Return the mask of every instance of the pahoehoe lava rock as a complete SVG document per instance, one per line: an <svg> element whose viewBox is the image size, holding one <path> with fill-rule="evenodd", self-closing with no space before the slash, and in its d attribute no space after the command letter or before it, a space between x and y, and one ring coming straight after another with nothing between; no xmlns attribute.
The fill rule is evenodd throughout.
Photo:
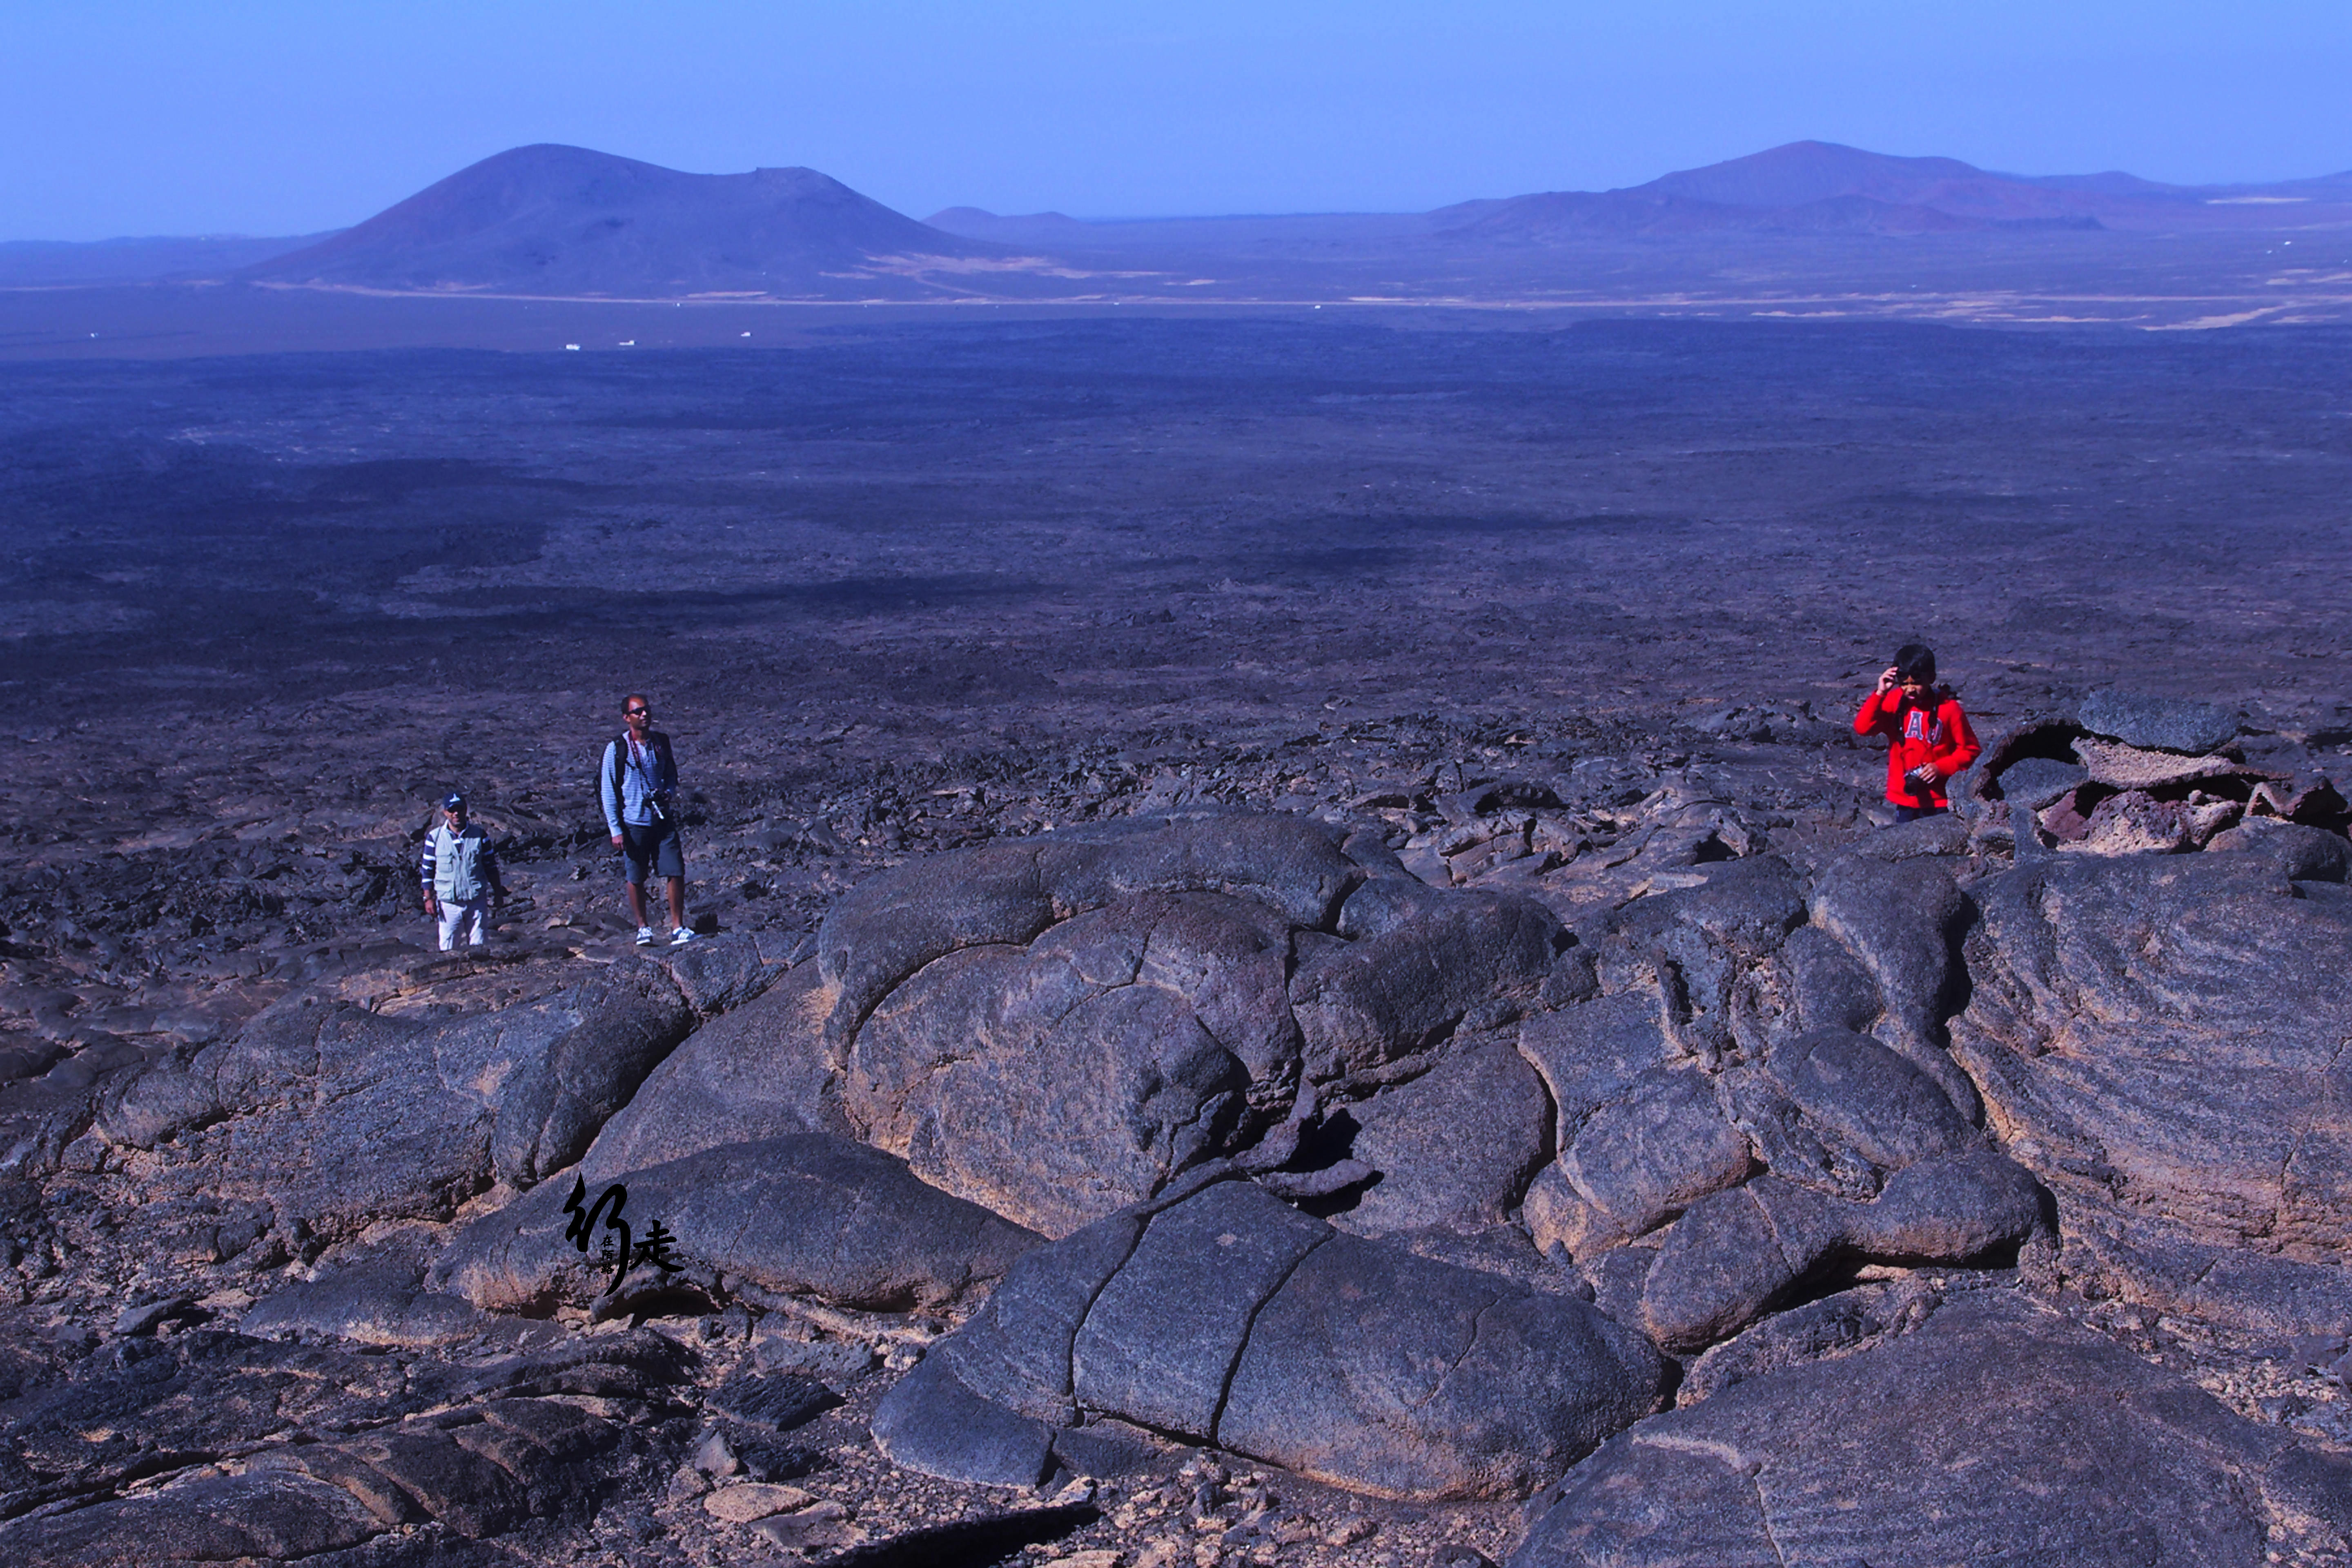
<svg viewBox="0 0 2352 1568"><path fill-rule="evenodd" d="M1695 1351L1733 1333L1826 1279L1866 1262L2009 1263L2048 1231L2047 1200L2030 1173L1998 1152L1943 1085L1952 1081L1976 1105L1969 1080L1940 1046L1958 961L1950 945L1974 910L1942 867L1850 856L1832 862L1810 892L1824 925L1805 925L1809 889L1786 865L1761 858L1704 886L1649 899L1586 931L1601 995L1531 1015L1518 1027L1520 1051L1541 1074L1556 1110L1558 1158L1528 1184L1518 1216L1538 1248L1561 1248L1581 1268L1609 1310L1680 1352Z"/></svg>
<svg viewBox="0 0 2352 1568"><path fill-rule="evenodd" d="M2110 860L2069 859L2009 871L1976 889L1985 920L1968 940L1975 995L1954 1026L1955 1049L1979 1082L2005 1144L2058 1195L2068 1271L2155 1304L2270 1333L2352 1332L2343 1260L2352 1228L2352 904L2336 882L2294 882L2275 858L2247 853Z"/></svg>
<svg viewBox="0 0 2352 1568"><path fill-rule="evenodd" d="M2240 726L2235 713L2214 704L2105 689L2090 694L2080 704L2076 714L2082 726L2096 734L2110 736L2129 745L2192 755L2212 752L2236 737Z"/></svg>
<svg viewBox="0 0 2352 1568"><path fill-rule="evenodd" d="M1507 1042L1455 1051L1426 1074L1372 1100L1357 1113L1360 1125L1351 1142L1352 1156L1380 1173L1380 1180L1333 1218L1342 1228L1371 1236L1435 1225L1465 1227L1506 1222L1550 1152L1552 1109L1538 1076Z"/></svg>
<svg viewBox="0 0 2352 1568"><path fill-rule="evenodd" d="M250 1309L238 1324L240 1331L257 1337L329 1336L363 1344L408 1347L478 1342L521 1345L560 1338L562 1331L554 1324L526 1321L485 1312L457 1295L423 1289L418 1267L362 1266L278 1289Z"/></svg>
<svg viewBox="0 0 2352 1568"><path fill-rule="evenodd" d="M1874 1039L1840 1029L1812 1030L1773 1047L1766 1066L1773 1081L1801 1111L1874 1164L1895 1171L1926 1158L1958 1153L1975 1142L1975 1132L1933 1080Z"/></svg>
<svg viewBox="0 0 2352 1568"><path fill-rule="evenodd" d="M215 1167L220 1194L255 1198L328 1236L388 1218L447 1218L461 1202L489 1186L500 1165L520 1183L542 1173L551 1157L569 1163L691 1026L692 1016L666 973L656 964L625 963L583 984L533 1003L436 1025L299 999L260 1013L234 1039L204 1048L184 1067L163 1065L110 1091L97 1116L100 1133L120 1144L145 1149L175 1133L192 1130Z"/></svg>
<svg viewBox="0 0 2352 1568"><path fill-rule="evenodd" d="M0 1529L0 1550L24 1553L16 1560L53 1568L139 1568L157 1563L284 1562L313 1558L359 1545L383 1531L383 1520L352 1489L296 1472L264 1468L241 1475L193 1481L164 1491L105 1502L92 1508Z"/></svg>
<svg viewBox="0 0 2352 1568"><path fill-rule="evenodd" d="M2352 844L2342 836L2313 826L2254 816L2218 835L2207 844L2208 852L2258 855L2275 864L2289 880L2344 883L2352 874Z"/></svg>
<svg viewBox="0 0 2352 1568"><path fill-rule="evenodd" d="M624 968L604 981L583 1008L589 1018L522 1065L500 1094L490 1149L498 1176L522 1187L578 1160L610 1116L627 1103L645 1079L693 1026L693 1015L670 977L652 964Z"/></svg>
<svg viewBox="0 0 2352 1568"><path fill-rule="evenodd" d="M1158 1190L1171 1174L1223 1151L1241 1130L1252 1084L1278 1074L1297 1054L1284 988L1288 931L1257 905L1215 894L1147 895L1058 923L1026 948L968 947L925 968L874 1011L850 1050L843 1100L853 1125L943 1186L1055 1234L1119 1205Z"/></svg>
<svg viewBox="0 0 2352 1568"><path fill-rule="evenodd" d="M1624 1433L1567 1475L1508 1568L1782 1568L1794 1563L1999 1563L2196 1568L2261 1564L2276 1535L2324 1552L2343 1551L2352 1519L2352 1469L2276 1430L2247 1423L2190 1384L2024 1302L1973 1298L1948 1306L1912 1335L1853 1355L1757 1377Z"/></svg>
<svg viewBox="0 0 2352 1568"><path fill-rule="evenodd" d="M1976 912L1946 869L1931 861L1882 862L1858 854L1840 858L1822 875L1811 896L1812 920L1845 944L1868 969L1885 995L1888 1042L1937 1080L1954 1103L1974 1116L1975 1089L1945 1052L1944 1021L1965 996L1966 973L1957 947Z"/></svg>
<svg viewBox="0 0 2352 1568"><path fill-rule="evenodd" d="M871 1428L892 1462L953 1480L1014 1487L1152 1464L1159 1434L1213 1445L1373 1496L1425 1501L1524 1497L1576 1466L1523 1562L1712 1562L1819 1535L1817 1557L1913 1560L2013 1527L2030 1552L2161 1559L2172 1538L2114 1519L2033 1515L1955 1404L1930 1420L1911 1384L1992 1408L1997 1442L2137 1449L2179 1437L2159 1488L2208 1484L2214 1465L2254 1479L2181 1528L2226 1559L2251 1528L2326 1531L2332 1469L2284 1436L2265 1447L2148 1368L2118 1414L2084 1394L2116 1352L1982 1283L2046 1285L2050 1268L2261 1331L2341 1332L2337 1053L2352 1012L2327 982L2352 940L2337 839L2290 823L2240 829L2212 855L2124 860L2074 856L1961 885L1967 839L1911 834L1894 853L1693 862L1670 889L1560 920L1525 896L1423 885L1369 843L1298 818L1223 815L1011 843L913 862L862 884L826 921L814 960L779 976L751 951L688 985L635 962L541 1002L430 1024L286 1003L226 1042L104 1091L104 1136L208 1182L218 1226L318 1226L331 1257L245 1311L247 1333L364 1342L386 1357L570 1343L562 1320L615 1309L597 1234L577 1246L566 1205L620 1184L633 1233L662 1225L682 1274L642 1279L624 1311L852 1310L962 1318L883 1398ZM603 1407L541 1406L564 1394L670 1406L653 1371L551 1363L546 1374L458 1385L293 1442L257 1408L245 1476L166 1489L262 1535L191 1534L205 1550L340 1551L412 1527L488 1540L536 1527L637 1451ZM1869 1490L1895 1481L1832 1415L1840 1378L1913 1424L1912 1459L1943 1467L1941 1515L1907 1521ZM73 1561L152 1554L158 1518L135 1496L10 1528ZM722 1419L792 1425L833 1399L779 1364L696 1396ZM37 1487L111 1486L52 1419ZM347 1354L282 1342L235 1352L276 1373ZM1811 1306L1869 1264L1938 1268ZM1694 1360L1683 1412L1651 1419L1671 1380L1662 1347ZM138 1357L261 1342L184 1330ZM504 1204L441 1237L429 1226L482 1193ZM1986 1391L2005 1355L2040 1387ZM2204 1094L2168 1087L2193 1062Z"/></svg>
<svg viewBox="0 0 2352 1568"><path fill-rule="evenodd" d="M1400 1058L1425 1049L1460 1025L1505 1021L1530 1004L1551 964L1560 929L1554 916L1528 900L1473 891L1427 899L1412 894L1411 918L1396 921L1387 887L1355 896L1381 904L1382 925L1349 947L1326 950L1301 966L1291 985L1292 1009L1302 1035L1307 1074L1318 1083L1375 1070ZM1339 914L1342 935L1353 925L1344 906Z"/></svg>
<svg viewBox="0 0 2352 1568"><path fill-rule="evenodd" d="M1921 1161L1893 1173L1881 1195L1869 1204L1844 1203L1769 1176L1696 1204L1667 1233L1643 1283L1643 1308L1646 1326L1669 1349L1695 1350L1738 1331L1778 1302L1825 1262L1841 1255L1899 1262L1969 1263L1996 1250L2015 1248L2033 1235L2044 1217L2040 1188L2016 1163L1987 1150L1951 1158Z"/></svg>
<svg viewBox="0 0 2352 1568"><path fill-rule="evenodd" d="M2053 804L2089 778L2088 770L2081 765L2047 757L2029 756L2011 763L2000 771L1997 783L2002 797L2013 809L2040 810Z"/></svg>
<svg viewBox="0 0 2352 1568"><path fill-rule="evenodd" d="M1024 944L1055 921L1140 893L1213 891L1260 901L1298 926L1327 927L1341 897L1365 875L1328 837L1295 818L1239 814L1154 830L1140 823L935 856L858 886L839 901L820 928L818 963L841 996L834 1016L837 1029L853 1030L883 994L929 963L957 949L989 942Z"/></svg>
<svg viewBox="0 0 2352 1568"><path fill-rule="evenodd" d="M1248 1146L1290 1114L1308 1085L1361 1090L1415 1071L1399 1063L1443 1049L1458 1028L1508 1021L1535 1003L1562 936L1557 920L1531 900L1486 894L1439 894L1404 878L1384 853L1357 860L1320 825L1290 816L1233 815L990 847L922 860L859 886L824 921L816 962L832 1000L825 1033L845 1121L857 1136L905 1159L922 1178L1049 1235L1062 1235L1160 1190L1185 1168Z"/></svg>
<svg viewBox="0 0 2352 1568"><path fill-rule="evenodd" d="M1519 1496L1651 1407L1662 1387L1662 1360L1645 1340L1572 1297L1543 1296L1493 1276L1454 1268L1331 1230L1227 1171L1207 1171L1160 1200L1120 1211L1019 1262L982 1310L884 1400L874 1431L896 1462L943 1477L1034 1485L1083 1420L1105 1415L1219 1444L1332 1482L1389 1497L1432 1499Z"/></svg>
<svg viewBox="0 0 2352 1568"><path fill-rule="evenodd" d="M581 1160L581 1170L593 1184L710 1149L809 1131L845 1131L822 1030L829 997L813 963L801 963L755 999L703 1025L661 1061L622 1110L610 1118Z"/></svg>
<svg viewBox="0 0 2352 1568"><path fill-rule="evenodd" d="M638 1236L655 1220L667 1226L682 1257L717 1271L724 1287L887 1311L940 1307L1002 1277L1013 1260L1037 1244L1038 1237L979 1207L926 1185L889 1155L829 1134L809 1133L717 1148L623 1175L623 1215ZM434 1268L428 1283L487 1310L542 1312L559 1300L586 1306L605 1288L610 1271L566 1238L572 1184L560 1178L458 1231Z"/></svg>
<svg viewBox="0 0 2352 1568"><path fill-rule="evenodd" d="M470 1368L200 1331L89 1365L80 1375L11 1403L0 1426L0 1477L15 1521L0 1525L0 1559L48 1565L303 1560L354 1546L403 1526L436 1523L460 1537L499 1535L533 1519L584 1520L618 1454L636 1441L631 1426L656 1419L692 1359L670 1340L641 1331L478 1363ZM146 1473L162 1458L191 1472L155 1491L115 1499L106 1493ZM187 1461L208 1453L237 1454L244 1473L223 1476ZM55 1507L92 1496L100 1500L67 1511Z"/></svg>

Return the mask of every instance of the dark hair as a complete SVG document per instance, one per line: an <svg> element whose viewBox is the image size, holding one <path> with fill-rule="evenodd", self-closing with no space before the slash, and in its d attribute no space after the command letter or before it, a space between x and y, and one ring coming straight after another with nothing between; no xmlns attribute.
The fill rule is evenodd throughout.
<svg viewBox="0 0 2352 1568"><path fill-rule="evenodd" d="M1916 679L1925 685L1933 685L1937 679L1937 666L1934 652L1925 645L1906 644L1895 652L1893 663L1900 676Z"/></svg>

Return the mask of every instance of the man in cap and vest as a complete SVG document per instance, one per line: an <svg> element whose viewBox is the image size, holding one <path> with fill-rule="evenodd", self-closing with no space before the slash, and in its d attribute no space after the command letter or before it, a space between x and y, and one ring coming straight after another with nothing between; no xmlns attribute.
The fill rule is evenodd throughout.
<svg viewBox="0 0 2352 1568"><path fill-rule="evenodd" d="M452 792L441 802L441 819L425 836L420 858L420 875L425 912L437 919L440 950L453 952L462 932L467 946L481 945L485 942L488 911L492 900L502 903L507 896L493 846L481 827L469 823L465 796Z"/></svg>

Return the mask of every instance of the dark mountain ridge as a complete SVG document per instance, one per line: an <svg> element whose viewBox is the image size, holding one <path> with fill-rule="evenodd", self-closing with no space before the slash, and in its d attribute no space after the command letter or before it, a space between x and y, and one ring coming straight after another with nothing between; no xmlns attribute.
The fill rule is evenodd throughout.
<svg viewBox="0 0 2352 1568"><path fill-rule="evenodd" d="M2205 229L2298 227L2352 222L2352 174L2278 184L2197 187L2166 185L2118 172L2080 176L2028 177L1993 173L1948 157L1898 157L1829 142L1804 141L1693 170L1672 173L1642 185L1598 193L1543 193L1514 198L1455 231L1465 239L1568 240L1592 236L1764 232L1898 236L2009 229Z"/></svg>
<svg viewBox="0 0 2352 1568"><path fill-rule="evenodd" d="M1025 215L998 215L975 206L961 205L943 209L922 220L929 226L963 237L1021 245L1050 242L1056 238L1084 235L1091 226L1055 210Z"/></svg>
<svg viewBox="0 0 2352 1568"><path fill-rule="evenodd" d="M1448 234L1464 238L1494 239L1758 233L1909 236L1973 232L1999 228L2100 228L2096 217L2079 213L1992 218L1960 214L1925 203L1892 201L1853 193L1842 193L1787 205L1729 203L1692 198L1645 187L1625 192L1548 194L1516 199Z"/></svg>
<svg viewBox="0 0 2352 1568"><path fill-rule="evenodd" d="M1554 250L1615 256L1602 266L1612 286L1668 287L1677 269L1773 253L1801 288L1955 237L1971 244L1936 251L2052 271L2122 255L2094 237L2105 228L2227 245L2234 237L2352 230L2352 173L2269 184L2178 187L2121 173L2021 177L1945 157L1895 157L1822 142L1800 142L1618 190L1550 192L1465 202L1421 213L1335 213L1082 221L1055 211L1007 217L963 205L917 222L810 168L697 175L575 147L535 144L486 158L341 233L301 240L139 240L91 246L0 245L0 289L231 279L263 287L367 295L656 302L1148 302L1419 297L1524 299L1555 292L1584 265ZM2326 300L2279 305L2298 312L2339 308ZM2206 314L2271 310L2270 300Z"/></svg>
<svg viewBox="0 0 2352 1568"><path fill-rule="evenodd" d="M1319 246L1381 246L1423 239L1508 245L1629 238L1755 235L1913 237L2009 231L2262 230L2352 224L2352 173L2266 184L2181 187L2114 171L2083 175L2027 176L1989 171L1953 158L1897 156L1808 140L1609 192L1557 191L1460 203L1426 213L1238 216L1192 218L1078 220L1058 212L1004 216L967 205L944 209L928 220L936 227L970 237L1074 251L1292 252L1303 258Z"/></svg>
<svg viewBox="0 0 2352 1568"><path fill-rule="evenodd" d="M1002 261L1004 249L922 225L814 170L789 166L722 175L688 174L580 148L541 143L480 161L326 241L247 269L253 281L397 292L451 291L621 298L747 297L912 298L938 292L915 279L928 267Z"/></svg>

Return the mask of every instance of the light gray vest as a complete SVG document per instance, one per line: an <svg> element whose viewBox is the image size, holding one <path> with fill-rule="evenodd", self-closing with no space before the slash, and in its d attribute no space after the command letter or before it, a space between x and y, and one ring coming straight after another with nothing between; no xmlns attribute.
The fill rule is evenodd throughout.
<svg viewBox="0 0 2352 1568"><path fill-rule="evenodd" d="M437 901L463 905L483 896L488 890L480 874L480 860L488 842L482 827L470 822L461 834L452 834L446 824L436 824L432 831L435 863L434 891Z"/></svg>

